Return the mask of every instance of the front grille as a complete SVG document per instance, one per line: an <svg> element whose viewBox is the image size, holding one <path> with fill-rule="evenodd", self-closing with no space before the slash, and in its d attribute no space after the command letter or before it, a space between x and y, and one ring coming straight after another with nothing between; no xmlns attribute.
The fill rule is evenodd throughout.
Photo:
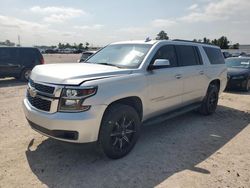
<svg viewBox="0 0 250 188"><path fill-rule="evenodd" d="M50 110L51 105L51 101L45 100L38 97L31 97L28 91L27 93L27 98L31 105L40 110L46 111L49 112Z"/></svg>
<svg viewBox="0 0 250 188"><path fill-rule="evenodd" d="M36 83L31 80L29 82L31 86L32 87L39 91L50 94L53 94L55 89L54 87L40 84Z"/></svg>

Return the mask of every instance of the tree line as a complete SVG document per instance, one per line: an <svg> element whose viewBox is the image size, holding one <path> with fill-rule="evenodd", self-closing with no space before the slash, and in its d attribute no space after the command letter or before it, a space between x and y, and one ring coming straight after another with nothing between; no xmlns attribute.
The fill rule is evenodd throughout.
<svg viewBox="0 0 250 188"><path fill-rule="evenodd" d="M218 46L222 49L239 49L239 43L238 43L231 45L230 46L230 42L226 36L223 36L217 39L211 40L205 37L202 39L197 39L199 40L195 39L192 41L197 42L201 42L207 44L212 44Z"/></svg>
<svg viewBox="0 0 250 188"><path fill-rule="evenodd" d="M202 39L194 39L191 41L198 42L208 44L210 44L218 46L222 49L239 49L239 43L236 43L232 45L230 45L230 42L226 36L222 36L221 38L211 40L206 37L205 37ZM57 48L61 49L72 48L78 50L86 50L88 49L90 44L87 41L85 44L81 43L77 44L75 43L72 45L68 43L60 43L56 46L57 45L47 46L35 46L35 47L47 49L45 48ZM155 39L158 40L169 40L169 37L167 33L163 30L157 34L157 35ZM0 42L0 45L11 46L15 46L15 43L13 43L8 40L4 41L6 42Z"/></svg>
<svg viewBox="0 0 250 188"><path fill-rule="evenodd" d="M53 45L49 46L45 45L38 45L34 46L34 47L42 49L56 49L56 48L60 49L64 49L68 48L78 50L87 50L89 49L89 45L90 45L87 41L85 44L81 43L78 44L74 43L73 45L69 43L60 43L57 45Z"/></svg>
<svg viewBox="0 0 250 188"><path fill-rule="evenodd" d="M193 39L194 42L198 42L202 43L215 45L220 47L222 49L239 49L239 43L236 43L232 45L230 45L230 42L226 36L223 36L217 39L212 39L214 40L209 39L206 37L205 37L202 39ZM156 37L156 40L169 40L169 38L168 34L164 31L163 30L159 32Z"/></svg>
<svg viewBox="0 0 250 188"><path fill-rule="evenodd" d="M72 45L68 43L65 44L61 43L58 44L58 48L61 49L70 48L82 50L83 49L88 49L90 44L87 42L86 41L85 45L82 43L77 44L75 43Z"/></svg>

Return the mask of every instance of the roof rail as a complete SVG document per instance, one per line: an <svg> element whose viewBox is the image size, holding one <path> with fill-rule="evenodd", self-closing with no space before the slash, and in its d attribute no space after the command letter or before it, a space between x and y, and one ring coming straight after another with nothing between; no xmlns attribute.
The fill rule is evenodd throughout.
<svg viewBox="0 0 250 188"><path fill-rule="evenodd" d="M202 42L194 41L187 40L177 39L173 39L172 41L186 42L195 43L199 44L203 44L207 45L216 46L216 45ZM218 47L218 46L217 45L217 47Z"/></svg>

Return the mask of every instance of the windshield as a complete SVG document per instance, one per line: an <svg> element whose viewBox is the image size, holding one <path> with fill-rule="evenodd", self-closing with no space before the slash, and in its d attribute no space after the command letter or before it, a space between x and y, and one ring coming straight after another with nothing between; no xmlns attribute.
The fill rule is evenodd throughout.
<svg viewBox="0 0 250 188"><path fill-rule="evenodd" d="M113 45L109 45L101 50L93 56L87 60L87 63L92 63L108 65L112 66L116 66L120 68L138 68L142 62L147 53L152 46L153 45L147 44L111 44Z"/></svg>
<svg viewBox="0 0 250 188"><path fill-rule="evenodd" d="M237 68L250 68L250 58L241 58L237 59L228 59L226 60L226 64L228 67Z"/></svg>

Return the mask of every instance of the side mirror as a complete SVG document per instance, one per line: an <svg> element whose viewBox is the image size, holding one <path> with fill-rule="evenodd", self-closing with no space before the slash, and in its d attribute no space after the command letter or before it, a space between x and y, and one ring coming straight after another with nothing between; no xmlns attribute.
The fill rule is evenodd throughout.
<svg viewBox="0 0 250 188"><path fill-rule="evenodd" d="M149 70L157 69L166 67L170 66L170 61L167 59L156 59L153 64L148 67Z"/></svg>

